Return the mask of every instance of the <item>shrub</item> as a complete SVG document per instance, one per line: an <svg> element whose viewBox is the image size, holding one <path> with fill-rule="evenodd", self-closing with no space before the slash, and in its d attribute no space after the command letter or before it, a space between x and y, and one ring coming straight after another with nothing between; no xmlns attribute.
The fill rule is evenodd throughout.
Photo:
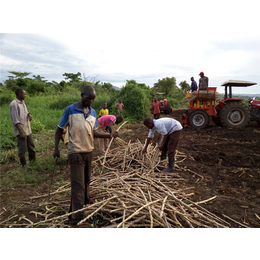
<svg viewBox="0 0 260 260"><path fill-rule="evenodd" d="M51 109L63 109L63 110L68 106L74 103L79 101L80 99L79 95L75 96L77 95L70 95L66 96L62 96L58 97L58 99L50 104L49 107Z"/></svg>
<svg viewBox="0 0 260 260"><path fill-rule="evenodd" d="M44 82L40 82L35 80L31 80L29 84L26 89L28 92L29 93L33 95L34 95L41 92L44 93L45 91L45 84Z"/></svg>
<svg viewBox="0 0 260 260"><path fill-rule="evenodd" d="M41 123L39 119L35 118L30 122L32 132L35 133L35 132L39 132L45 129L45 126Z"/></svg>
<svg viewBox="0 0 260 260"><path fill-rule="evenodd" d="M11 102L15 97L15 96L14 92L8 89L4 86L1 86L0 95L0 106L7 104L10 104Z"/></svg>
<svg viewBox="0 0 260 260"><path fill-rule="evenodd" d="M149 98L149 94L148 90L139 87L137 83L132 82L127 84L121 90L118 98L122 100L122 102L124 105L124 117L130 117L136 120L141 120L146 117L149 113L150 102Z"/></svg>

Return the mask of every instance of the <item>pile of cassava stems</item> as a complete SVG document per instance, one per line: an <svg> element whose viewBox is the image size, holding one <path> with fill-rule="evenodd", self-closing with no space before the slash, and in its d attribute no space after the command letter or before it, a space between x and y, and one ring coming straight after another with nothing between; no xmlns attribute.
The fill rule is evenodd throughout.
<svg viewBox="0 0 260 260"><path fill-rule="evenodd" d="M162 170L167 164L167 160L160 161L160 156L158 148L149 144L147 154L141 154L144 146L140 141L126 143L118 137L113 141L118 143L117 148L110 149L110 144L104 156L100 157L93 161L93 174L90 186L90 195L94 200L94 204L89 204L79 211L84 211L85 218L80 222L85 222L92 223L92 227L115 228L126 228L130 227L151 228L158 228L215 227L230 227L229 223L211 213L200 205L206 203L210 200L215 198L195 203L188 199L189 195L186 189L176 189L178 181L184 180L181 177L182 168L177 165L186 158L185 154L177 152L175 166L180 174L174 173L163 174ZM66 223L71 213L67 213L70 201L70 183L68 182L57 190L51 193L50 201L46 204L47 194L40 196L30 198L30 203L40 203L39 210L29 212L35 215L37 221L33 222L27 217L21 216L14 227L18 227L22 220L23 227L71 227ZM64 194L66 194L66 200L64 200ZM57 213L58 210L63 213Z"/></svg>

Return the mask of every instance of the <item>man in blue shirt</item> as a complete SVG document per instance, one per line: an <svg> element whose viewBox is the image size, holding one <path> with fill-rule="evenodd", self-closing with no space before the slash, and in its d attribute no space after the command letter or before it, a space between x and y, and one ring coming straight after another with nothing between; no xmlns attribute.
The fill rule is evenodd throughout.
<svg viewBox="0 0 260 260"><path fill-rule="evenodd" d="M71 199L70 212L73 212L82 209L84 205L90 203L89 188L91 174L92 152L94 148L94 137L103 138L110 138L119 136L116 131L110 134L104 134L96 131L97 127L96 111L91 106L96 96L95 89L89 85L85 85L81 93L81 101L78 102L71 105L66 108L56 130L55 137L55 148L53 153L53 157L60 156L60 153L58 147L64 129L68 126L68 133L69 139L68 146L68 157L70 165L71 175ZM70 223L75 225L83 219L83 211L71 214L69 217Z"/></svg>
<svg viewBox="0 0 260 260"><path fill-rule="evenodd" d="M181 135L182 129L183 128L179 121L176 120L172 118L162 118L155 120L152 119L148 117L144 119L144 124L149 130L150 128L146 144L143 150L143 154L147 152L147 148L151 140L154 136L154 132L156 131L160 134L164 136L164 138L160 147L159 148L162 153L161 158L162 160L166 158L166 154L168 150L168 168L163 171L166 172L172 172L174 168L175 160L175 154L177 146L179 140Z"/></svg>
<svg viewBox="0 0 260 260"><path fill-rule="evenodd" d="M197 91L197 84L195 80L194 81L194 77L191 77L191 92Z"/></svg>

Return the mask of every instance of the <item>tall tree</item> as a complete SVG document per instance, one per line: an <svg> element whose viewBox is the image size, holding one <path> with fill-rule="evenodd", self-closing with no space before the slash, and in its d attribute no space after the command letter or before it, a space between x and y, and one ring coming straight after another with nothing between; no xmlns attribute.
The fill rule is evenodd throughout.
<svg viewBox="0 0 260 260"><path fill-rule="evenodd" d="M154 88L155 86L159 91L164 92L167 97L169 93L175 88L177 88L176 84L176 80L175 77L170 77L172 78L166 77L161 80L159 79L157 83L154 84Z"/></svg>
<svg viewBox="0 0 260 260"><path fill-rule="evenodd" d="M78 73L74 74L76 73L64 73L63 75L65 78L65 80L70 80L70 82L77 82L81 80L82 79L78 77L81 77L81 73L79 71Z"/></svg>
<svg viewBox="0 0 260 260"><path fill-rule="evenodd" d="M15 76L7 76L11 79L15 79L20 78L22 79L32 73L28 72L23 72L11 71L7 71L10 73L14 75Z"/></svg>
<svg viewBox="0 0 260 260"><path fill-rule="evenodd" d="M42 77L39 75L35 76L37 75L33 75L33 76L35 79L36 80L41 82L45 82L48 81L43 79L46 77Z"/></svg>
<svg viewBox="0 0 260 260"><path fill-rule="evenodd" d="M185 81L180 82L179 85L183 91L185 94L187 90L191 88L189 84L184 80Z"/></svg>

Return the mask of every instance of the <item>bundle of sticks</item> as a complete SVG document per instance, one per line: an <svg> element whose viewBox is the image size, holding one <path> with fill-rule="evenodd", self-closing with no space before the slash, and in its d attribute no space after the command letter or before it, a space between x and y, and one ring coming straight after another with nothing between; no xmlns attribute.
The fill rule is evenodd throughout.
<svg viewBox="0 0 260 260"><path fill-rule="evenodd" d="M206 100L204 99L211 100L215 100L219 99L219 93L211 90L207 91L208 90L199 90L201 91L197 91L191 92L191 93L190 97L185 97L183 100L184 103L196 100L198 97L199 95L199 100Z"/></svg>
<svg viewBox="0 0 260 260"><path fill-rule="evenodd" d="M147 154L141 154L144 146L139 140L127 143L120 139L116 138L121 145L116 148L112 149L102 156L93 161L93 174L90 186L90 195L94 199L94 203L86 206L82 209L77 211L83 211L85 217L80 223L86 222L95 223L100 222L93 227L113 228L146 227L152 228L157 227L171 228L176 227L228 227L229 223L206 210L200 205L216 198L213 197L207 200L194 203L187 197L191 196L189 189L184 186L177 189L179 183L184 180L178 175L166 175L161 172L160 167L164 167L168 160L160 161L159 153L157 146L149 145L147 150ZM51 202L45 208L38 211L31 211L30 213L43 219L33 222L23 216L18 220L30 222L25 227L69 227L66 222L70 213L57 216L55 209L66 212L70 202L68 194L67 200L61 201L60 197L69 192L69 182L51 194ZM180 173L183 169L177 164L185 159L186 155L177 151L176 158L176 166ZM43 196L32 197L30 201L46 198L44 194Z"/></svg>

